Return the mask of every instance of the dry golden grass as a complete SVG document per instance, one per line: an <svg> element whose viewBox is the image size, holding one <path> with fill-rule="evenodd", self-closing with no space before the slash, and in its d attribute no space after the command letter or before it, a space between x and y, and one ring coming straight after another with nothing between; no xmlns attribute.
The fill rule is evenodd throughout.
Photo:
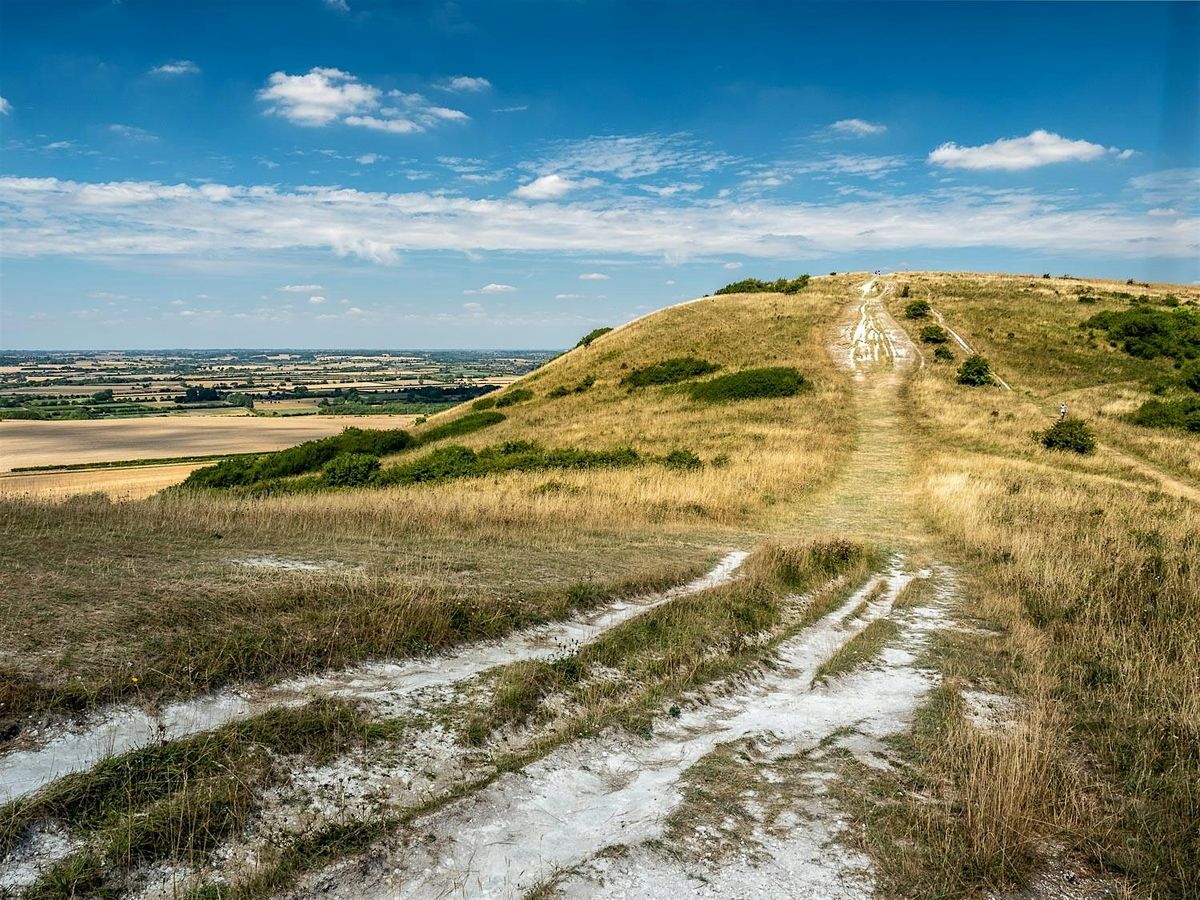
<svg viewBox="0 0 1200 900"><path fill-rule="evenodd" d="M40 500L61 500L83 494L102 493L115 500L139 500L147 498L166 488L179 483L203 463L178 463L176 464L136 466L57 471L38 473L0 475L0 496L30 498Z"/></svg>

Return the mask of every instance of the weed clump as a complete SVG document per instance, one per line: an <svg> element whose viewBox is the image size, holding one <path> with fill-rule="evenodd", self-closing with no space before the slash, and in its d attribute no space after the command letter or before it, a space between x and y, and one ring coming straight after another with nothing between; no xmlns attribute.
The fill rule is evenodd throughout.
<svg viewBox="0 0 1200 900"><path fill-rule="evenodd" d="M669 468L683 471L700 469L703 465L702 461L694 452L684 449L676 449L668 453L664 459L664 465Z"/></svg>
<svg viewBox="0 0 1200 900"><path fill-rule="evenodd" d="M930 324L922 327L920 333L920 338L923 342L937 345L949 343L949 333L942 327L935 324Z"/></svg>
<svg viewBox="0 0 1200 900"><path fill-rule="evenodd" d="M621 384L631 389L653 386L674 384L717 371L721 367L708 361L694 357L675 357L644 367L635 369L622 379Z"/></svg>
<svg viewBox="0 0 1200 900"><path fill-rule="evenodd" d="M1092 428L1084 421L1076 417L1067 417L1056 422L1046 430L1035 433L1035 437L1046 449L1074 452L1085 456L1096 450L1096 441Z"/></svg>
<svg viewBox="0 0 1200 900"><path fill-rule="evenodd" d="M916 320L925 318L929 316L931 312L931 306L926 300L918 299L912 301L905 306L904 313L905 318ZM907 296L907 293L902 293L902 296ZM904 290L907 292L907 285Z"/></svg>
<svg viewBox="0 0 1200 900"><path fill-rule="evenodd" d="M471 406L472 410L481 411L489 410L495 407L497 402L495 397L490 396L481 398L473 402Z"/></svg>
<svg viewBox="0 0 1200 900"><path fill-rule="evenodd" d="M577 348L590 346L596 339L612 331L612 327L599 327L582 336L575 346Z"/></svg>
<svg viewBox="0 0 1200 900"><path fill-rule="evenodd" d="M744 370L720 376L711 380L692 385L689 392L693 400L712 403L729 402L749 399L793 396L808 387L807 380L793 367L768 367Z"/></svg>
<svg viewBox="0 0 1200 900"><path fill-rule="evenodd" d="M954 351L947 346L942 345L936 347L933 353L933 357L936 362L947 362L952 363L957 359Z"/></svg>
<svg viewBox="0 0 1200 900"><path fill-rule="evenodd" d="M580 394L585 392L591 388L595 383L596 379L594 375L588 375L573 387L569 387L565 385L560 385L551 390L547 395L552 398L559 398L573 394Z"/></svg>
<svg viewBox="0 0 1200 900"><path fill-rule="evenodd" d="M986 358L978 354L973 354L964 361L958 369L957 382L964 385L973 386L982 386L991 383L992 379L990 364Z"/></svg>
<svg viewBox="0 0 1200 900"><path fill-rule="evenodd" d="M728 284L714 292L716 295L740 293L761 293L765 292L791 294L795 294L804 289L811 278L807 273L793 279L779 278L773 281L765 282L755 278L750 278Z"/></svg>

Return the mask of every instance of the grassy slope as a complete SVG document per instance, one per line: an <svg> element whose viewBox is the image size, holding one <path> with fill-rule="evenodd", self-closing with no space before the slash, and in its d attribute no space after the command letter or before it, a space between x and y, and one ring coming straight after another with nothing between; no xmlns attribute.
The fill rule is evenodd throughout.
<svg viewBox="0 0 1200 900"><path fill-rule="evenodd" d="M0 617L10 625L0 634L0 698L10 722L43 704L82 705L126 695L154 700L236 681L440 646L565 612L577 601L676 581L710 562L717 548L749 543L837 468L853 425L846 376L831 365L823 349L826 327L836 315L848 283L825 282L798 296L727 296L662 311L562 357L523 381L536 398L506 409L507 422L456 442L479 446L507 439L535 439L549 446L605 447L624 443L655 454L686 446L707 460L727 454L728 464L685 473L654 466L626 470L508 475L425 487L353 491L247 500L217 495L173 495L114 505L96 497L60 503L0 499ZM650 388L631 394L617 384L627 369L688 352L732 368L790 363L812 378L817 388L796 398L713 407L694 404L678 389ZM344 568L308 574L247 570L236 559L267 555L344 563ZM588 393L548 398L555 385L573 386L589 373L598 380ZM431 426L462 414L465 408L432 419Z"/></svg>
<svg viewBox="0 0 1200 900"><path fill-rule="evenodd" d="M1087 340L1075 324L1099 309L1128 307L1124 301L1078 304L1075 281L921 274L908 277L913 297L927 296L951 326L990 358L1015 391L957 386L949 366L927 365L908 388L909 410L924 463L916 490L921 511L973 574L978 601L964 611L1001 628L1001 636L959 636L947 665L962 680L1021 697L1023 713L1016 728L993 735L962 727L959 716L935 709L918 741L927 779L906 789L943 796L950 814L944 820L928 810L884 820L882 854L896 883L936 897L1003 885L1034 868L1048 843L1061 843L1080 860L1126 877L1139 895L1184 896L1200 892L1197 784L1200 778L1200 514L1194 501L1166 496L1146 470L1103 448L1114 443L1185 477L1196 473L1200 440L1186 433L1146 431L1111 418L1113 395L1145 399L1143 381L1169 370L1164 362L1146 363ZM1093 422L1103 445L1091 458L1045 451L1031 439L1030 432L1046 426L1061 397ZM1087 282L1090 294L1139 290L1122 285ZM1149 290L1197 300L1200 291L1162 286ZM917 852L896 833L923 833Z"/></svg>

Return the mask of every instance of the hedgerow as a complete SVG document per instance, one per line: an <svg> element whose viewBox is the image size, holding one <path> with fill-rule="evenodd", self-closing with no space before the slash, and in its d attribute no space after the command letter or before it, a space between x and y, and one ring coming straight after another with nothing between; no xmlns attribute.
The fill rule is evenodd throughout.
<svg viewBox="0 0 1200 900"><path fill-rule="evenodd" d="M1182 428L1192 432L1200 432L1200 397L1186 397L1176 400L1162 400L1154 399L1148 400L1130 416L1130 421L1140 426L1166 428Z"/></svg>
<svg viewBox="0 0 1200 900"><path fill-rule="evenodd" d="M462 445L453 445L436 449L418 459L396 464L378 473L373 483L381 485L413 485L516 471L536 471L560 469L587 469L624 467L638 464L644 460L633 448L625 447L598 451L569 448L547 449L536 443L527 441L510 441L475 451Z"/></svg>
<svg viewBox="0 0 1200 900"><path fill-rule="evenodd" d="M789 367L768 367L743 370L723 375L708 381L695 384L690 387L689 392L693 400L714 403L760 398L793 396L808 386L806 380L797 369Z"/></svg>
<svg viewBox="0 0 1200 900"><path fill-rule="evenodd" d="M1105 333L1111 343L1133 356L1144 359L1154 359L1161 356L1180 361L1200 358L1200 313L1187 308L1164 310L1140 305L1128 310L1100 312L1081 323L1081 328L1099 330Z"/></svg>

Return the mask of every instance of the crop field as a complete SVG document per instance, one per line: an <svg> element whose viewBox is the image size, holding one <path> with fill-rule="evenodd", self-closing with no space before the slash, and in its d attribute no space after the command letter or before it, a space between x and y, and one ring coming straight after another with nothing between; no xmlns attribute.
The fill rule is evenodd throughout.
<svg viewBox="0 0 1200 900"><path fill-rule="evenodd" d="M657 894L878 897L1182 897L1200 894L1196 784L1200 782L1200 434L1188 418L1200 288L1029 276L853 273L733 284L729 290L588 335L571 351L421 421L311 417L0 423L0 427L111 427L152 426L326 425L325 431L277 433L279 452L114 469L97 469L0 477L0 829L0 883L31 897L93 895L159 897L619 896ZM3 490L6 478L60 480L38 497Z"/></svg>

